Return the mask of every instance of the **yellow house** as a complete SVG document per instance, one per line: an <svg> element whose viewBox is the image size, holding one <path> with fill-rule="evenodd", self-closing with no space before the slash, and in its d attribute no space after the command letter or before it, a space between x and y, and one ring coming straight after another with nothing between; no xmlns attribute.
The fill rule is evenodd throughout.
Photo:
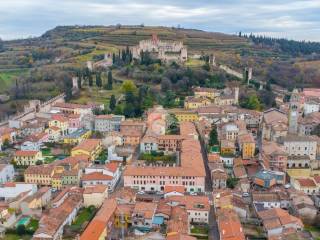
<svg viewBox="0 0 320 240"><path fill-rule="evenodd" d="M211 104L211 102L208 98L204 97L197 97L189 96L185 98L184 105L185 109L198 109L199 107L203 107Z"/></svg>
<svg viewBox="0 0 320 240"><path fill-rule="evenodd" d="M86 187L83 194L84 204L85 207L94 206L98 208L101 206L104 201L108 196L108 186L104 185L96 185L94 186L90 186Z"/></svg>
<svg viewBox="0 0 320 240"><path fill-rule="evenodd" d="M39 160L43 160L42 156L42 152L40 151L31 151L19 150L15 152L14 160L17 165L27 166L36 165L36 162Z"/></svg>
<svg viewBox="0 0 320 240"><path fill-rule="evenodd" d="M31 183L43 186L50 186L52 183L52 177L54 173L54 167L51 165L37 165L33 166L29 166L25 171L24 174L25 182L27 183Z"/></svg>
<svg viewBox="0 0 320 240"><path fill-rule="evenodd" d="M193 111L189 111L191 110L187 111L175 111L174 113L179 122L185 122L183 121L190 122L194 122L199 120L199 118L197 112Z"/></svg>
<svg viewBox="0 0 320 240"><path fill-rule="evenodd" d="M123 228L128 228L128 227L131 223L131 218L133 210L135 205L133 204L120 204L122 205L118 205L117 208L115 212L115 226L118 228L125 227Z"/></svg>
<svg viewBox="0 0 320 240"><path fill-rule="evenodd" d="M69 122L68 118L67 118L62 115L53 115L50 121L49 122L49 128L54 127L56 127L60 129L61 135L67 135L68 132Z"/></svg>
<svg viewBox="0 0 320 240"><path fill-rule="evenodd" d="M216 89L210 88L197 87L193 89L193 90L195 97L206 97L212 99L213 99L218 95L218 91Z"/></svg>
<svg viewBox="0 0 320 240"><path fill-rule="evenodd" d="M80 143L84 140L89 138L91 135L91 131L89 131L84 129L80 129L64 137L64 142L65 144L76 145Z"/></svg>
<svg viewBox="0 0 320 240"><path fill-rule="evenodd" d="M71 156L83 155L87 155L91 161L93 161L98 157L102 150L102 144L101 140L97 139L87 139L83 141L77 146L75 147L71 150Z"/></svg>
<svg viewBox="0 0 320 240"><path fill-rule="evenodd" d="M235 154L235 151L236 149L234 141L226 140L222 139L224 140L221 140L220 145L220 154L223 155L231 155Z"/></svg>
<svg viewBox="0 0 320 240"><path fill-rule="evenodd" d="M238 136L238 141L239 147L242 152L242 158L245 159L249 159L254 157L255 153L255 141L251 133L246 133Z"/></svg>

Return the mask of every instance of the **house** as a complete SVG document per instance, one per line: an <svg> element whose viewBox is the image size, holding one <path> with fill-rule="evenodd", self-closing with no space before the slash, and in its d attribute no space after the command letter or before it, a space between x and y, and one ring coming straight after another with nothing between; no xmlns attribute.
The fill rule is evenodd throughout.
<svg viewBox="0 0 320 240"><path fill-rule="evenodd" d="M13 180L15 175L15 173L13 165L9 164L0 164L0 184L4 184L5 183Z"/></svg>
<svg viewBox="0 0 320 240"><path fill-rule="evenodd" d="M115 199L106 199L101 207L93 219L86 228L84 232L80 235L80 240L99 240L106 239L112 229L115 217L115 213L117 208L117 203Z"/></svg>
<svg viewBox="0 0 320 240"><path fill-rule="evenodd" d="M211 174L212 184L213 189L222 189L226 188L226 182L228 177L227 173L226 173L222 162L218 161L219 162L210 162L208 163Z"/></svg>
<svg viewBox="0 0 320 240"><path fill-rule="evenodd" d="M73 133L75 131L84 127L82 123L82 116L78 114L66 114L68 115L64 115L68 118L68 131L69 133Z"/></svg>
<svg viewBox="0 0 320 240"><path fill-rule="evenodd" d="M283 146L281 146L274 142L263 141L262 146L262 150L259 157L260 159L263 163L266 168L275 171L280 171L285 172L287 167L287 164L288 156Z"/></svg>
<svg viewBox="0 0 320 240"><path fill-rule="evenodd" d="M307 115L314 112L319 112L320 108L320 104L319 101L320 99L316 98L307 98L304 103L303 106L304 115L306 116Z"/></svg>
<svg viewBox="0 0 320 240"><path fill-rule="evenodd" d="M142 139L140 143L140 152L144 153L146 152L150 153L152 151L158 151L158 145L159 139L158 141L158 136L154 136L150 134L145 134L145 135Z"/></svg>
<svg viewBox="0 0 320 240"><path fill-rule="evenodd" d="M6 127L2 127L4 128L0 128L0 138L2 143L5 143L6 141L10 143L14 143L16 141L17 133L15 129Z"/></svg>
<svg viewBox="0 0 320 240"><path fill-rule="evenodd" d="M87 186L89 185L104 184L108 186L109 190L113 191L114 188L119 180L121 175L120 170L120 163L116 162L110 162L102 166L100 165L93 165L89 167L85 168L85 173L82 178L82 184Z"/></svg>
<svg viewBox="0 0 320 240"><path fill-rule="evenodd" d="M33 237L34 240L48 239L57 240L62 238L63 233L65 225L70 225L74 220L79 210L83 204L82 195L78 193L70 193L62 202L58 207L51 208L47 214L43 214L39 222L39 227L34 234Z"/></svg>
<svg viewBox="0 0 320 240"><path fill-rule="evenodd" d="M298 119L298 134L301 136L307 136L312 135L313 130L320 124L320 113L318 110L317 112L313 112Z"/></svg>
<svg viewBox="0 0 320 240"><path fill-rule="evenodd" d="M291 203L292 209L295 215L299 216L301 218L305 221L309 222L314 220L316 218L318 210L317 209L314 202L308 195L304 193L298 192L299 193L295 193L291 194Z"/></svg>
<svg viewBox="0 0 320 240"><path fill-rule="evenodd" d="M65 144L76 145L80 144L83 140L88 139L91 135L91 131L84 129L78 129L65 136L63 140Z"/></svg>
<svg viewBox="0 0 320 240"><path fill-rule="evenodd" d="M303 229L303 225L300 219L295 217L291 215L286 211L282 209L278 208L273 208L271 209L258 212L258 216L262 221L265 232L266 231L268 238L272 236L280 235L288 229L295 229L295 231L301 230Z"/></svg>
<svg viewBox="0 0 320 240"><path fill-rule="evenodd" d="M120 126L120 131L122 134L128 132L140 132L141 136L142 135L145 133L146 129L146 123L142 121L134 120L124 120L126 121L121 121Z"/></svg>
<svg viewBox="0 0 320 240"><path fill-rule="evenodd" d="M220 142L220 151L221 155L226 156L234 156L236 151L235 141L222 139Z"/></svg>
<svg viewBox="0 0 320 240"><path fill-rule="evenodd" d="M41 161L43 160L41 151L27 151L19 150L15 152L14 159L17 165L27 166L36 165L37 161Z"/></svg>
<svg viewBox="0 0 320 240"><path fill-rule="evenodd" d="M221 240L227 240L231 239L238 240L245 240L245 236L243 228L242 228L240 220L236 213L231 209L222 209L217 212L217 221Z"/></svg>
<svg viewBox="0 0 320 240"><path fill-rule="evenodd" d="M120 128L121 122L125 120L125 117L121 115L99 115L94 117L94 127L95 131L103 132L120 131Z"/></svg>
<svg viewBox="0 0 320 240"><path fill-rule="evenodd" d="M61 133L60 128L53 126L52 127L48 127L50 128L45 129L45 133L48 134L48 142L59 142L61 139Z"/></svg>
<svg viewBox="0 0 320 240"><path fill-rule="evenodd" d="M314 194L318 192L318 188L314 179L310 178L296 178L298 179L293 179L292 184L295 189L301 191L305 192L304 193L309 195Z"/></svg>
<svg viewBox="0 0 320 240"><path fill-rule="evenodd" d="M275 192L253 192L252 195L252 201L256 211L257 212L273 208L279 208L281 207L281 203L280 196Z"/></svg>
<svg viewBox="0 0 320 240"><path fill-rule="evenodd" d="M221 133L222 139L224 139L232 141L236 141L237 138L240 130L237 124L233 122L228 122L230 123L226 123L221 126Z"/></svg>
<svg viewBox="0 0 320 240"><path fill-rule="evenodd" d="M208 223L209 221L209 214L210 210L209 199L207 196L195 196L189 195L179 196L175 195L177 196L171 196L166 198L165 200L167 204L173 207L175 206L179 206L187 210L188 215L188 219L189 223Z"/></svg>
<svg viewBox="0 0 320 240"><path fill-rule="evenodd" d="M132 216L133 210L135 206L134 204L120 203L122 204L118 204L115 213L115 218L114 223L116 228L122 228L122 227L126 229L131 226L132 220Z"/></svg>
<svg viewBox="0 0 320 240"><path fill-rule="evenodd" d="M205 97L201 97L187 96L184 102L184 108L188 110L191 109L199 109L197 108L202 107L207 106L211 104L211 100Z"/></svg>
<svg viewBox="0 0 320 240"><path fill-rule="evenodd" d="M284 136L286 136L288 131L288 119L287 114L277 109L273 108L263 112L261 125L262 133L262 138L269 141L276 141L279 137Z"/></svg>
<svg viewBox="0 0 320 240"><path fill-rule="evenodd" d="M195 122L199 120L199 117L196 111L192 110L179 110L181 109L173 111L173 112L180 123L181 122Z"/></svg>
<svg viewBox="0 0 320 240"><path fill-rule="evenodd" d="M255 154L255 150L256 146L255 144L255 140L252 134L250 133L246 133L244 134L240 134L237 139L238 145L239 145L239 149L242 153L242 158L244 159L248 159L253 158Z"/></svg>
<svg viewBox="0 0 320 240"><path fill-rule="evenodd" d="M135 130L137 129L126 132L121 132L123 139L123 143L124 145L135 146L139 145L143 135L142 136L142 132L139 130Z"/></svg>
<svg viewBox="0 0 320 240"><path fill-rule="evenodd" d="M56 103L52 106L51 110L60 112L64 114L71 114L84 116L85 115L92 115L93 113L93 109L98 108L104 108L99 105L93 104L81 105L83 104L65 103Z"/></svg>
<svg viewBox="0 0 320 240"><path fill-rule="evenodd" d="M98 208L99 207L100 207L108 196L108 187L104 185L96 185L94 186L89 186L85 187L85 189L83 193L84 205L86 207L88 207L92 205Z"/></svg>
<svg viewBox="0 0 320 240"><path fill-rule="evenodd" d="M23 215L41 215L42 211L42 208L48 206L51 200L52 195L51 194L51 189L48 187L42 187L34 194L30 196L29 196L22 201L20 205L21 211Z"/></svg>
<svg viewBox="0 0 320 240"><path fill-rule="evenodd" d="M193 90L195 97L199 98L200 97L205 97L213 100L216 96L220 95L219 91L216 89L212 88L196 87L194 88L193 89Z"/></svg>
<svg viewBox="0 0 320 240"><path fill-rule="evenodd" d="M185 187L183 186L179 186L165 185L164 190L164 198L166 198L172 196L183 196L185 193Z"/></svg>
<svg viewBox="0 0 320 240"><path fill-rule="evenodd" d="M28 183L35 184L43 186L51 186L52 184L52 178L55 173L55 170L53 165L49 165L48 164L44 165L38 165L30 166L25 170L24 174L25 182Z"/></svg>
<svg viewBox="0 0 320 240"><path fill-rule="evenodd" d="M97 139L85 139L77 146L71 149L71 156L73 157L77 155L87 155L91 161L93 161L98 157L102 150L102 145L101 140Z"/></svg>
<svg viewBox="0 0 320 240"><path fill-rule="evenodd" d="M20 149L26 151L39 151L42 145L46 142L48 142L48 134L44 132L42 132L40 133L34 134L27 137L23 143L21 144Z"/></svg>
<svg viewBox="0 0 320 240"><path fill-rule="evenodd" d="M52 114L51 120L49 122L49 128L54 127L56 127L60 129L60 135L62 136L66 136L69 132L69 122L68 118L63 115L58 114L54 114L53 116Z"/></svg>
<svg viewBox="0 0 320 240"><path fill-rule="evenodd" d="M5 201L6 202L10 202L15 199L18 198L22 194L27 196L36 193L37 189L37 185L35 184L22 183L14 182L8 182L1 186L0 187L0 199Z"/></svg>
<svg viewBox="0 0 320 240"><path fill-rule="evenodd" d="M151 229L153 225L153 221L157 206L157 204L152 202L136 202L133 210L132 217L132 226L135 228L140 229L144 229L144 230L148 229L150 230Z"/></svg>
<svg viewBox="0 0 320 240"><path fill-rule="evenodd" d="M1 203L0 206L0 226L4 228L10 228L14 227L14 223L15 224L17 219L16 218L15 212L10 211L10 209L9 204L5 203Z"/></svg>
<svg viewBox="0 0 320 240"><path fill-rule="evenodd" d="M180 150L181 148L182 141L186 138L185 137L181 135L162 135L158 137L158 149L159 151L163 151L167 153L174 153Z"/></svg>
<svg viewBox="0 0 320 240"><path fill-rule="evenodd" d="M317 148L317 140L314 138L310 136L305 136L291 135L292 134L288 135L282 139L285 150L288 155L288 161L289 167L306 167L310 166L310 160L308 163L307 159L304 163L304 164L300 162L296 164L293 159L291 164L289 159L296 157L307 156L311 161L315 160L316 156Z"/></svg>
<svg viewBox="0 0 320 240"><path fill-rule="evenodd" d="M262 171L257 172L254 177L254 183L258 186L265 188L270 188L275 185L278 184L284 184L285 182L285 173L277 171L264 170L260 170Z"/></svg>

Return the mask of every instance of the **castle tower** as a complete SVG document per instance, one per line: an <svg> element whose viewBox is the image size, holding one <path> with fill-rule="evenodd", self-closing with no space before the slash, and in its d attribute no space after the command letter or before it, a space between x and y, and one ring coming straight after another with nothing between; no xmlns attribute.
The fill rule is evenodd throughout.
<svg viewBox="0 0 320 240"><path fill-rule="evenodd" d="M296 134L298 129L298 111L300 99L299 93L297 89L294 89L292 93L290 98L289 109L289 114L288 118L289 124L289 128L288 130L290 134Z"/></svg>
<svg viewBox="0 0 320 240"><path fill-rule="evenodd" d="M211 66L216 66L215 57L213 54L211 54L209 60L209 64L210 62Z"/></svg>
<svg viewBox="0 0 320 240"><path fill-rule="evenodd" d="M235 87L234 90L234 102L235 104L239 104L239 87Z"/></svg>
<svg viewBox="0 0 320 240"><path fill-rule="evenodd" d="M253 71L251 67L246 67L244 71L244 79L247 83L249 86L249 81L252 79L253 73L252 74Z"/></svg>
<svg viewBox="0 0 320 240"><path fill-rule="evenodd" d="M78 77L72 77L73 90L74 89L78 89L79 88L78 85Z"/></svg>

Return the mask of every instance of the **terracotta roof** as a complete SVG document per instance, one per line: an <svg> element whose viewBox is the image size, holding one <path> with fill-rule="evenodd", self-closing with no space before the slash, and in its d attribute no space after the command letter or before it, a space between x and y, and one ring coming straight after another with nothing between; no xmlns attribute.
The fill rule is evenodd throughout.
<svg viewBox="0 0 320 240"><path fill-rule="evenodd" d="M52 115L51 119L56 121L63 122L68 122L68 118L64 117L65 116L58 114L54 114L56 115Z"/></svg>
<svg viewBox="0 0 320 240"><path fill-rule="evenodd" d="M209 199L207 196L199 196L186 195L182 196L170 196L164 200L166 200L166 202L178 202L180 206L184 206L187 210L208 211L210 210Z"/></svg>
<svg viewBox="0 0 320 240"><path fill-rule="evenodd" d="M268 124L272 124L281 122L286 124L288 123L288 119L286 114L277 109L272 108L264 112L263 115L264 121Z"/></svg>
<svg viewBox="0 0 320 240"><path fill-rule="evenodd" d="M25 170L24 174L31 174L40 175L38 174L43 175L52 175L53 171L54 171L54 167L53 165L49 165L45 164L46 165L38 165L30 166Z"/></svg>
<svg viewBox="0 0 320 240"><path fill-rule="evenodd" d="M219 239L224 240L245 240L245 236L238 216L237 215L232 209L228 209L226 208L218 211L217 215L218 217L218 224L221 238Z"/></svg>
<svg viewBox="0 0 320 240"><path fill-rule="evenodd" d="M255 141L253 135L250 133L245 133L247 134L242 134L238 136L238 140L240 144L247 143L255 143Z"/></svg>
<svg viewBox="0 0 320 240"><path fill-rule="evenodd" d="M95 180L108 181L113 179L113 177L108 175L104 175L103 173L99 172L92 172L94 173L84 174L81 179L83 180L81 181L90 181Z"/></svg>
<svg viewBox="0 0 320 240"><path fill-rule="evenodd" d="M155 213L157 206L157 204L152 202L136 202L135 206L133 210L133 214L143 214L144 218L148 219L152 219Z"/></svg>
<svg viewBox="0 0 320 240"><path fill-rule="evenodd" d="M77 108L82 109L86 109L94 107L91 105L86 105L71 103L56 103L52 106L55 107L62 108L77 109Z"/></svg>
<svg viewBox="0 0 320 240"><path fill-rule="evenodd" d="M313 179L305 178L299 178L297 179L296 179L301 187L316 187L316 184Z"/></svg>
<svg viewBox="0 0 320 240"><path fill-rule="evenodd" d="M93 186L87 186L84 191L84 194L101 193L103 193L109 188L105 185L97 185Z"/></svg>
<svg viewBox="0 0 320 240"><path fill-rule="evenodd" d="M19 150L15 152L15 156L34 156L40 151L31 151Z"/></svg>
<svg viewBox="0 0 320 240"><path fill-rule="evenodd" d="M97 240L101 239L101 236L104 232L106 228L106 224L105 221L97 220L93 219L83 233L80 238L80 240L89 240L87 239L93 240Z"/></svg>
<svg viewBox="0 0 320 240"><path fill-rule="evenodd" d="M82 149L90 152L96 149L97 147L101 142L101 140L99 139L86 139L83 141L77 146L72 149L72 151L80 149Z"/></svg>
<svg viewBox="0 0 320 240"><path fill-rule="evenodd" d="M164 189L164 193L176 192L183 193L181 194L185 193L185 187L181 185L182 186L172 185L165 185Z"/></svg>
<svg viewBox="0 0 320 240"><path fill-rule="evenodd" d="M120 163L118 162L110 162L105 165L108 170L114 173L116 172L119 167Z"/></svg>
<svg viewBox="0 0 320 240"><path fill-rule="evenodd" d="M186 234L178 233L175 232L167 234L166 240L197 240L197 238L190 236Z"/></svg>
<svg viewBox="0 0 320 240"><path fill-rule="evenodd" d="M280 198L278 194L274 192L254 192L256 193L252 193L252 197L254 202L280 202Z"/></svg>

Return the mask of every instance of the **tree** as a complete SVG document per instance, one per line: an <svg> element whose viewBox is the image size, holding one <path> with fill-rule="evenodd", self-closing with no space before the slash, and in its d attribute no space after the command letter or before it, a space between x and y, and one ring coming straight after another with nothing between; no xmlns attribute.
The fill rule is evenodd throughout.
<svg viewBox="0 0 320 240"><path fill-rule="evenodd" d="M212 125L212 130L210 131L209 140L209 145L213 146L219 144L218 137L217 129L215 125Z"/></svg>
<svg viewBox="0 0 320 240"><path fill-rule="evenodd" d="M63 80L64 80L64 90L66 95L65 97L65 101L67 101L67 102L71 100L73 92L72 94L72 79L67 76L65 76Z"/></svg>
<svg viewBox="0 0 320 240"><path fill-rule="evenodd" d="M82 89L82 77L80 73L79 73L77 77L77 82L79 90L80 89Z"/></svg>
<svg viewBox="0 0 320 240"><path fill-rule="evenodd" d="M114 111L114 110L116 106L116 100L115 95L111 95L109 106L110 110L113 111Z"/></svg>
<svg viewBox="0 0 320 240"><path fill-rule="evenodd" d="M96 75L96 86L98 87L102 87L102 83L101 74L99 71Z"/></svg>
<svg viewBox="0 0 320 240"><path fill-rule="evenodd" d="M26 230L25 225L21 224L19 224L16 230L17 234L20 236L24 235L26 232Z"/></svg>
<svg viewBox="0 0 320 240"><path fill-rule="evenodd" d="M320 137L320 124L318 124L311 132L312 135L316 135L316 136Z"/></svg>
<svg viewBox="0 0 320 240"><path fill-rule="evenodd" d="M228 188L234 189L237 184L239 180L238 178L230 177L228 178L226 183Z"/></svg>
<svg viewBox="0 0 320 240"><path fill-rule="evenodd" d="M42 165L43 161L42 163L42 160L37 160L36 163L36 165Z"/></svg>
<svg viewBox="0 0 320 240"><path fill-rule="evenodd" d="M89 74L88 79L89 86L92 87L93 85L93 78L91 74Z"/></svg>
<svg viewBox="0 0 320 240"><path fill-rule="evenodd" d="M122 93L126 93L125 94L129 92L136 93L137 89L137 88L133 81L129 80L125 80L127 81L124 81L121 87L121 89Z"/></svg>
<svg viewBox="0 0 320 240"><path fill-rule="evenodd" d="M112 71L109 71L108 73L107 82L106 89L108 90L112 90L113 86L112 88L113 82L113 80Z"/></svg>

